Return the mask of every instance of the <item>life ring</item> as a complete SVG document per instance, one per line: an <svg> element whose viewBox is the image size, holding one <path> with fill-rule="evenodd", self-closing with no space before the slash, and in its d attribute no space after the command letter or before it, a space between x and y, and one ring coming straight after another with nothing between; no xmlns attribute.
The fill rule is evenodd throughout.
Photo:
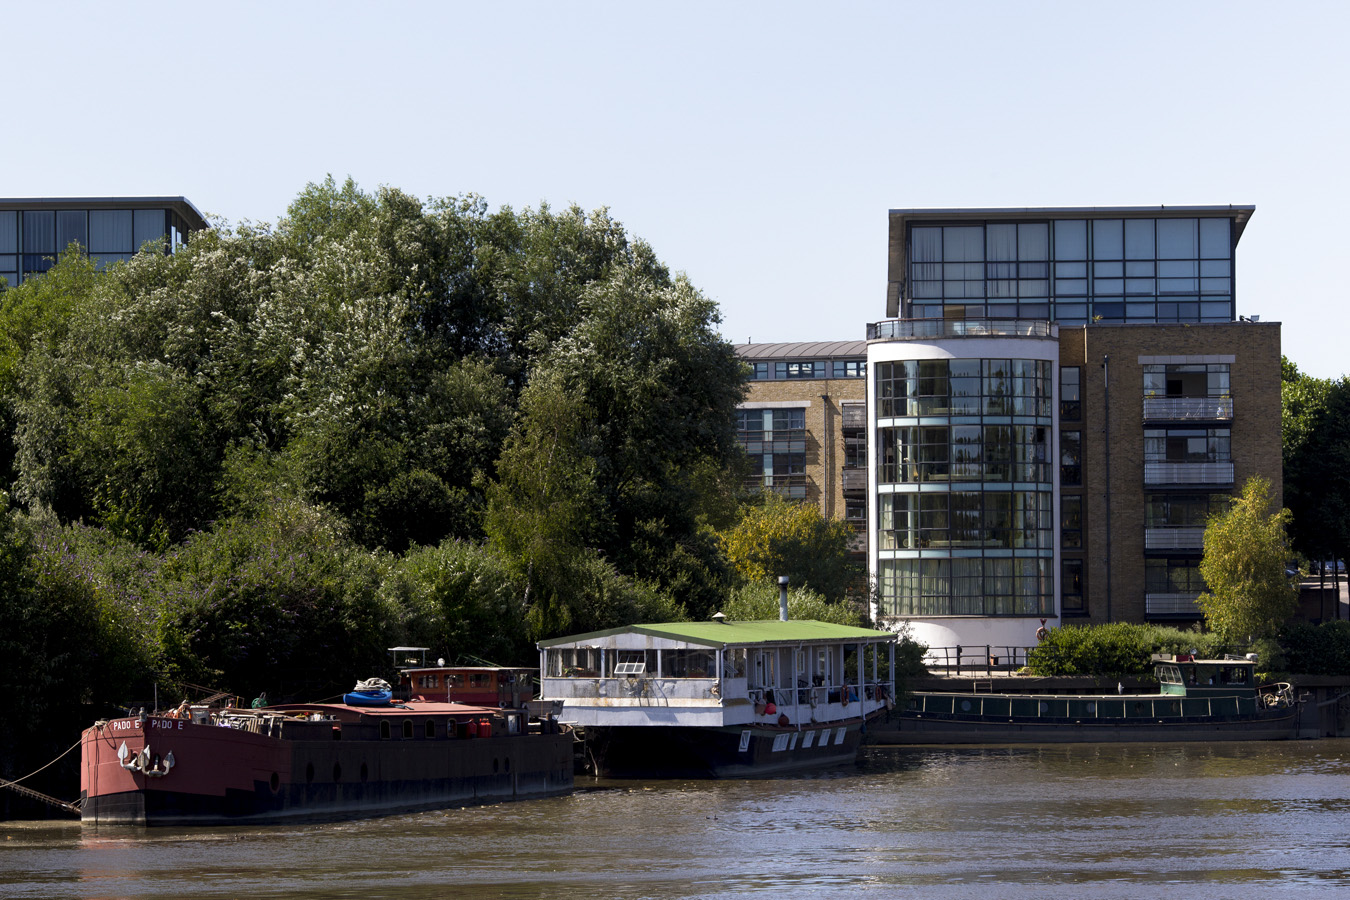
<svg viewBox="0 0 1350 900"><path fill-rule="evenodd" d="M1048 631L1043 625L1036 630L1035 636L1038 642L1042 642L1048 637Z"/></svg>

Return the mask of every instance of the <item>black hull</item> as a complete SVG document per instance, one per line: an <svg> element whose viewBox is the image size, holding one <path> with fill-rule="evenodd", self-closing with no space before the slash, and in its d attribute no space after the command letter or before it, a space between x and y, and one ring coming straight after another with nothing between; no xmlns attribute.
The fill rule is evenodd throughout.
<svg viewBox="0 0 1350 900"><path fill-rule="evenodd" d="M862 721L857 719L830 726L803 727L733 726L714 728L664 726L621 727L586 727L583 766L587 772L603 777L626 778L729 778L770 776L855 763L862 736Z"/></svg>

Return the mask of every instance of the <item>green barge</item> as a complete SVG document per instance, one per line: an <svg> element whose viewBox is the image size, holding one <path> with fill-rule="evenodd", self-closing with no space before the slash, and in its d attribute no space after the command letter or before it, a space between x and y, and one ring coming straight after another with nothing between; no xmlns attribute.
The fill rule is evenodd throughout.
<svg viewBox="0 0 1350 900"><path fill-rule="evenodd" d="M1147 694L1091 694L1061 695L1009 693L919 692L910 695L884 720L871 727L870 742L878 744L1066 743L1071 742L1262 740L1290 739L1297 733L1299 706L1288 683L1257 686L1254 659L1235 657L1207 660L1185 655L1154 655L1153 661L1160 692Z"/></svg>

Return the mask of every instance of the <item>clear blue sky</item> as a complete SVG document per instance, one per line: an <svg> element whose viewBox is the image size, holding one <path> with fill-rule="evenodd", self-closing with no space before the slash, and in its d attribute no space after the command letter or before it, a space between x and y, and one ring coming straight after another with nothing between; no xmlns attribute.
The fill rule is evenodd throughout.
<svg viewBox="0 0 1350 900"><path fill-rule="evenodd" d="M884 318L888 209L913 207L1256 204L1238 251L1238 312L1283 322L1284 352L1306 371L1324 377L1350 372L1344 264L1346 239L1350 3L1080 2L1060 3L346 3L22 3L3 10L8 134L0 154L0 196L185 195L203 211L230 220L275 221L306 182L350 175L368 190L385 183L421 197L476 192L495 205L604 207L721 305L724 335L736 342L862 338L866 322Z"/></svg>

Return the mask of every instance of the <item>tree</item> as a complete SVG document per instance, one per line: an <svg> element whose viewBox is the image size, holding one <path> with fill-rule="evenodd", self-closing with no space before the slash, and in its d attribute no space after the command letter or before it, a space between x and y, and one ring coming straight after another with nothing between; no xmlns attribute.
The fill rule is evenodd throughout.
<svg viewBox="0 0 1350 900"><path fill-rule="evenodd" d="M1282 430L1285 496L1293 516L1290 531L1295 547L1308 558L1320 560L1345 557L1350 546L1350 379L1319 379L1299 373L1294 365L1285 360L1282 388Z"/></svg>
<svg viewBox="0 0 1350 900"><path fill-rule="evenodd" d="M1239 642L1272 636L1296 609L1298 591L1285 574L1289 551L1286 529L1291 516L1287 509L1270 512L1273 503L1270 481L1254 475L1244 485L1240 496L1234 499L1231 508L1211 517L1204 534L1204 556L1200 565L1200 573L1209 589L1196 599L1209 627L1227 640Z"/></svg>
<svg viewBox="0 0 1350 900"><path fill-rule="evenodd" d="M858 580L858 567L849 557L850 528L842 521L824 519L816 505L788 500L770 492L757 504L748 506L740 521L721 535L722 545L732 566L743 579L752 582L771 582L781 575L788 575L792 585L811 589L837 603Z"/></svg>

